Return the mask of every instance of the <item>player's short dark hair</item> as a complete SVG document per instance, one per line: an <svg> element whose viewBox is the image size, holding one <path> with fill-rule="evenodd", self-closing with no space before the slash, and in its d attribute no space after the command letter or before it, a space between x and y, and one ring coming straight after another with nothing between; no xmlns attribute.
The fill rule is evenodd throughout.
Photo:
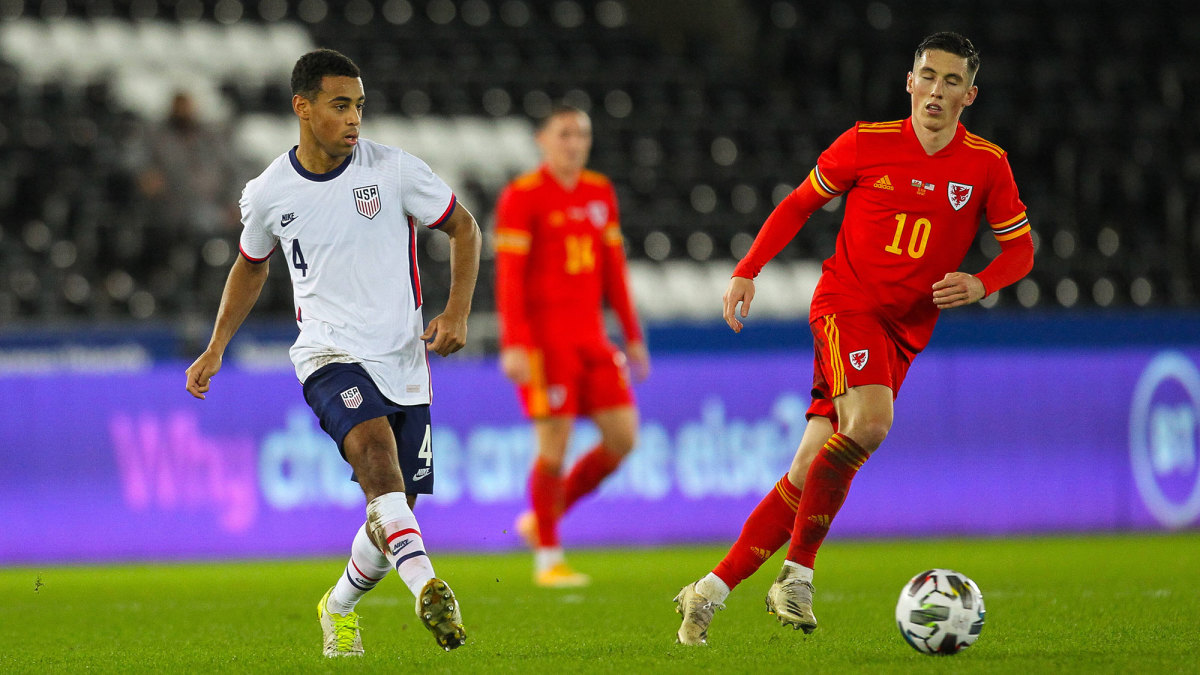
<svg viewBox="0 0 1200 675"><path fill-rule="evenodd" d="M314 100L321 89L322 78L328 76L361 77L360 70L352 60L340 52L330 49L318 49L305 54L295 63L291 77L291 88L294 95L299 95L309 100Z"/></svg>
<svg viewBox="0 0 1200 675"><path fill-rule="evenodd" d="M554 119L562 115L571 114L580 114L587 115L586 111L578 107L562 103L555 103L551 108L549 112L537 120L535 130L539 132L543 130Z"/></svg>
<svg viewBox="0 0 1200 675"><path fill-rule="evenodd" d="M917 48L913 60L919 59L926 51L933 50L943 51L967 59L968 76L973 80L975 75L979 68L981 61L979 52L968 38L954 32L945 31L932 34L924 38Z"/></svg>

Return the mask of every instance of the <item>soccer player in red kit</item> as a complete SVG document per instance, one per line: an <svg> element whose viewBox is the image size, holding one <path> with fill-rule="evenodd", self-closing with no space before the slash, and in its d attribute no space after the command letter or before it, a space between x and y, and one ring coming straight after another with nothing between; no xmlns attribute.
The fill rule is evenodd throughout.
<svg viewBox="0 0 1200 675"><path fill-rule="evenodd" d="M591 145L591 122L583 110L559 105L539 124L536 139L544 160L539 169L515 179L500 195L496 213L496 289L501 331L501 369L517 386L526 415L533 420L537 448L529 480L531 509L520 516L515 526L535 552L535 582L546 587L586 586L589 579L566 564L557 531L562 515L614 471L635 445L638 417L629 383L629 365L640 380L648 374L649 358L627 286L625 261L614 189L606 176L585 169ZM600 443L582 456L563 477L563 464L574 419L578 415L590 416L600 432ZM625 338L625 354L616 348L605 335L602 300L606 300L619 318Z"/></svg>
<svg viewBox="0 0 1200 675"><path fill-rule="evenodd" d="M710 574L682 589L675 601L684 619L676 637L684 644L706 644L708 625L730 591L791 539L784 566L766 596L767 609L784 625L810 632L818 626L812 610L814 558L858 470L884 440L893 422L893 401L915 356L927 345L940 311L970 304L1022 278L1032 268L1033 246L1029 223L1004 150L966 130L959 120L963 109L975 101L978 90L973 82L981 60L971 41L957 34L944 32L926 37L917 48L906 88L911 95L911 117L900 121L856 124L822 153L806 181L779 204L762 228L749 252L736 268L724 298L724 319L738 333L754 296L754 276L791 240L815 209L843 194L846 208L833 255L826 260L809 309L815 349L813 395L806 428L791 467L749 516L736 543ZM1001 253L978 275L957 271L977 235L981 219L1001 246Z"/></svg>

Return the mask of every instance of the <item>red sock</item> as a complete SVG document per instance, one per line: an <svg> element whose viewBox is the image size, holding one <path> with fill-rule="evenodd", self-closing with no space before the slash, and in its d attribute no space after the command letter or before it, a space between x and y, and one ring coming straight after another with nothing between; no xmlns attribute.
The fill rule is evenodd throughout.
<svg viewBox="0 0 1200 675"><path fill-rule="evenodd" d="M739 537L725 557L712 572L731 589L750 576L790 538L798 503L802 492L784 475L761 501L746 520Z"/></svg>
<svg viewBox="0 0 1200 675"><path fill-rule="evenodd" d="M816 555L828 531L831 523L844 501L851 483L857 471L870 455L850 438L840 433L835 433L820 450L810 466L806 478L805 488L796 515L792 539L786 559L813 569Z"/></svg>
<svg viewBox="0 0 1200 675"><path fill-rule="evenodd" d="M537 522L539 547L555 547L559 546L558 529L558 522L562 512L562 481L557 468L548 466L539 459L535 459L529 480L529 488L532 508Z"/></svg>
<svg viewBox="0 0 1200 675"><path fill-rule="evenodd" d="M596 489L603 480L617 469L623 457L611 452L598 444L576 462L568 474L563 485L563 513L569 510L580 498Z"/></svg>

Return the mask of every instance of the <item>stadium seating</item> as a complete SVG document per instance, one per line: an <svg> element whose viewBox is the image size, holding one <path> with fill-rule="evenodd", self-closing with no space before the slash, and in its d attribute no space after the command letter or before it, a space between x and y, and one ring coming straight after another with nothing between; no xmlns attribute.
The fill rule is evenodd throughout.
<svg viewBox="0 0 1200 675"><path fill-rule="evenodd" d="M1036 230L1037 264L1029 279L988 299L985 307L1087 308L1128 307L1195 308L1200 271L1199 146L1189 116L1200 85L1200 10L1175 3L1120 4L1106 0L1056 9L1026 0L984 0L934 15L911 0L713 2L711 15L663 22L663 12L688 3L638 3L631 0L170 0L125 3L25 0L0 6L0 81L15 99L0 112L0 323L97 319L210 320L235 246L236 230L176 239L154 250L156 227L139 204L137 140L164 115L176 89L192 90L208 123L227 131L241 157L242 181L294 141L286 78L297 55L315 46L338 47L363 67L368 96L368 135L407 147L444 175L487 227L496 194L507 178L537 163L528 121L560 98L591 111L595 128L594 167L612 176L618 187L638 301L649 319L713 317L723 281L774 204L806 174L818 152L857 119L894 119L906 115L905 61L917 37L951 27L972 36L983 52L979 103L964 115L970 128L1006 148ZM822 210L783 254L785 264L763 283L781 291L813 282L817 261L831 251L840 209ZM284 318L292 313L287 279L277 265L258 311ZM431 304L444 295L448 275L435 268L444 247L429 236L424 251ZM760 293L761 310L779 316L802 316L805 308L773 293ZM983 237L965 267L982 268L996 247ZM486 261L476 308L491 310L490 262Z"/></svg>

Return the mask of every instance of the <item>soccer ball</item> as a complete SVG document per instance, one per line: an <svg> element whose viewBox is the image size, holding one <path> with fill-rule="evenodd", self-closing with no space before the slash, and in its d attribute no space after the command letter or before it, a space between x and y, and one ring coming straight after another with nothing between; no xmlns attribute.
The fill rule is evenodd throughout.
<svg viewBox="0 0 1200 675"><path fill-rule="evenodd" d="M931 569L916 575L902 588L895 612L896 620L901 634L912 647L923 654L936 655L952 655L964 650L978 639L985 621L985 608L982 595L976 583L961 573L946 569Z"/></svg>

